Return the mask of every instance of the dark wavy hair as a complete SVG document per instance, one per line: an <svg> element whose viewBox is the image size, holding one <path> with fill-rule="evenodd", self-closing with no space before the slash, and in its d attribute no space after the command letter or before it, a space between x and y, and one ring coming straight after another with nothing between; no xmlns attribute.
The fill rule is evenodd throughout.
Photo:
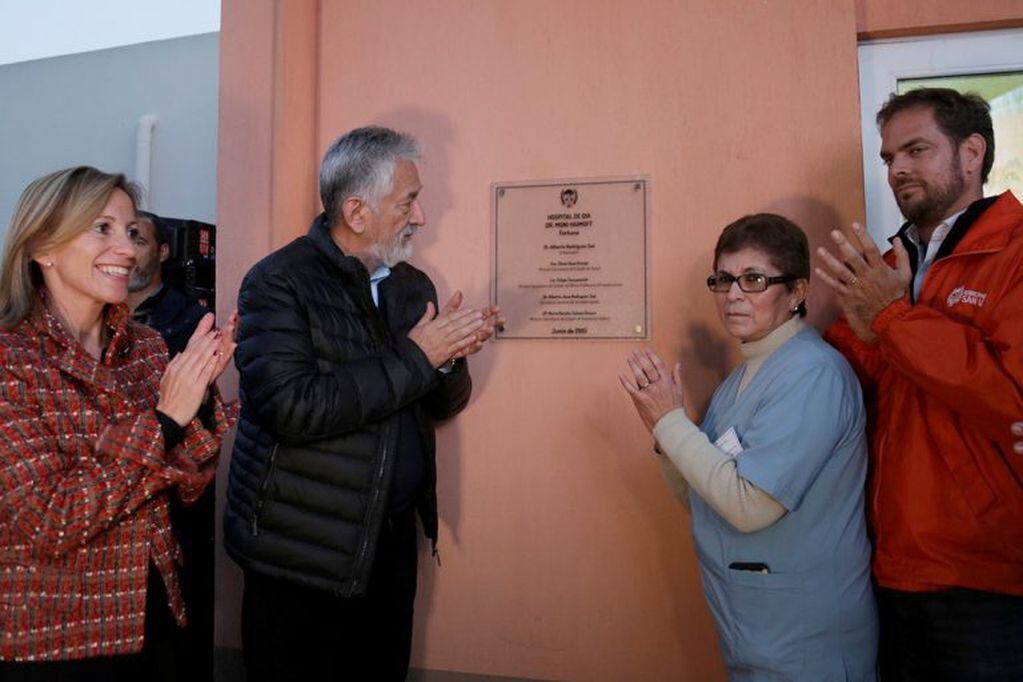
<svg viewBox="0 0 1023 682"><path fill-rule="evenodd" d="M736 252L748 247L756 249L766 254L774 267L778 269L781 274L810 281L810 260L808 240L803 230L792 221L780 215L768 213L759 213L742 217L725 227L718 239L714 252L713 270L717 270L718 260L722 254ZM797 311L800 317L805 317L807 313L805 301L800 303ZM794 289L794 283L790 282L784 284L790 292Z"/></svg>
<svg viewBox="0 0 1023 682"><path fill-rule="evenodd" d="M994 161L995 145L992 121L988 102L975 93L961 93L951 88L919 88L900 95L893 93L879 111L875 120L880 130L897 114L908 109L925 108L930 109L940 130L953 144L954 149L958 150L960 143L973 134L980 134L986 143L981 176L982 183L986 183Z"/></svg>

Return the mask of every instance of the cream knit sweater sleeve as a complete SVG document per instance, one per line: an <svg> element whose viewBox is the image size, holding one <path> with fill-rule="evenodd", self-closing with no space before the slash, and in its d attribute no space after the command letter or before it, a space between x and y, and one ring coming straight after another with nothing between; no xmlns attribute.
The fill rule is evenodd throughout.
<svg viewBox="0 0 1023 682"><path fill-rule="evenodd" d="M764 529L777 521L786 513L786 509L771 496L739 475L735 460L713 444L699 428L689 420L683 409L676 409L663 416L655 426L653 433L661 452L660 459L666 480L673 493L684 503L688 503L688 488L692 488L708 505L740 532L749 533Z"/></svg>

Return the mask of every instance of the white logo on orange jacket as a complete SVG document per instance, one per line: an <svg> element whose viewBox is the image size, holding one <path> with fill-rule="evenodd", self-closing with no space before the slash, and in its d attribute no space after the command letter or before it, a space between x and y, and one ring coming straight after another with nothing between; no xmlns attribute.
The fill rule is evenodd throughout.
<svg viewBox="0 0 1023 682"><path fill-rule="evenodd" d="M947 299L947 306L952 307L960 303L982 307L987 297L987 293L980 292L968 289L962 286L953 290L949 295Z"/></svg>

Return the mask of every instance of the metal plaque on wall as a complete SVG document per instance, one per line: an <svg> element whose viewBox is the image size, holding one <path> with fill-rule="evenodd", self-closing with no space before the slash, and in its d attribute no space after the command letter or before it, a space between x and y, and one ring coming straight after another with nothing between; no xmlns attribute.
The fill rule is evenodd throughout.
<svg viewBox="0 0 1023 682"><path fill-rule="evenodd" d="M496 183L492 186L494 245L493 301L500 306L507 320L499 338L569 338L640 339L648 337L647 274L647 177L637 176L625 178L530 182Z"/></svg>

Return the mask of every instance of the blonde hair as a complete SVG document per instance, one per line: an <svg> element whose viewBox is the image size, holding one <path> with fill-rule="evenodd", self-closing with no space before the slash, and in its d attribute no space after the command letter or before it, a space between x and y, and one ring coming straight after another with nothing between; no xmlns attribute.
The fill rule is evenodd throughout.
<svg viewBox="0 0 1023 682"><path fill-rule="evenodd" d="M90 228L93 221L101 212L114 189L122 189L137 206L138 189L121 174L109 174L88 166L77 166L52 173L31 182L21 195L6 235L0 270L0 328L11 329L27 316L43 283L40 267L33 259L33 255L62 247Z"/></svg>

